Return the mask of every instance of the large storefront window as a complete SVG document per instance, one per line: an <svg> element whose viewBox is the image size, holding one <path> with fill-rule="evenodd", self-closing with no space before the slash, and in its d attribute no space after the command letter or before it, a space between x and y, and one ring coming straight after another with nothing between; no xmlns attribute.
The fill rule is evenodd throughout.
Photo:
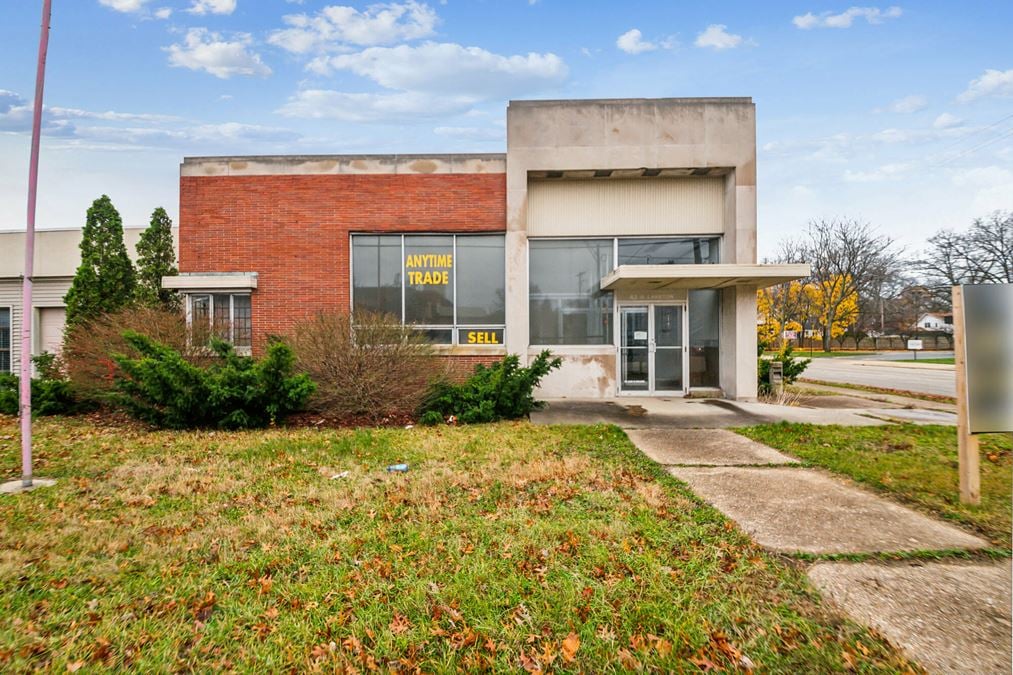
<svg viewBox="0 0 1013 675"><path fill-rule="evenodd" d="M9 372L12 366L11 349L12 332L11 317L11 310L7 306L0 309L0 372Z"/></svg>
<svg viewBox="0 0 1013 675"><path fill-rule="evenodd" d="M502 345L505 328L505 260L504 235L352 235L352 313L366 311L388 313L424 332L435 344Z"/></svg>
<svg viewBox="0 0 1013 675"><path fill-rule="evenodd" d="M714 264L719 262L719 238L620 238L618 242L618 265L694 264Z"/></svg>
<svg viewBox="0 0 1013 675"><path fill-rule="evenodd" d="M601 345L613 343L612 317L613 309L612 293L600 291L600 280L613 269L613 255L614 241L610 239L587 239L583 240L530 240L529 245L529 301L530 343L534 345Z"/></svg>

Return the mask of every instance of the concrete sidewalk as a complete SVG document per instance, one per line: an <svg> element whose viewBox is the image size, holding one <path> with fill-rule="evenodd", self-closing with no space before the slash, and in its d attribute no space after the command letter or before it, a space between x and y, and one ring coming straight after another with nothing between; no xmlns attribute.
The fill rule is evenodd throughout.
<svg viewBox="0 0 1013 675"><path fill-rule="evenodd" d="M731 518L765 548L780 553L841 554L982 549L989 545L983 539L865 490L848 480L823 471L801 467L794 458L725 430L626 427L632 442L703 498ZM901 564L830 562L817 563L809 571L810 580L842 611L879 631L911 658L935 672L1009 673L1011 669L1010 610L1012 599L1009 561L953 563L919 561Z"/></svg>
<svg viewBox="0 0 1013 675"><path fill-rule="evenodd" d="M784 422L854 426L874 426L899 421L927 424L955 424L955 416L936 411L906 410L898 405L859 398L855 398L850 404L829 408L775 405L765 403L709 399L639 397L621 397L603 400L549 399L545 408L532 413L531 420L539 424L577 424L610 423L628 429L717 429Z"/></svg>
<svg viewBox="0 0 1013 675"><path fill-rule="evenodd" d="M956 416L945 411L903 407L897 404L856 397L838 396L833 407L821 407L798 405L784 405L717 398L665 398L624 396L619 398L586 400L567 398L548 399L545 407L531 413L531 422L543 425L569 425L612 424L627 429L725 429L786 422L815 425L841 425L847 427L872 427L895 423L938 425L956 425Z"/></svg>

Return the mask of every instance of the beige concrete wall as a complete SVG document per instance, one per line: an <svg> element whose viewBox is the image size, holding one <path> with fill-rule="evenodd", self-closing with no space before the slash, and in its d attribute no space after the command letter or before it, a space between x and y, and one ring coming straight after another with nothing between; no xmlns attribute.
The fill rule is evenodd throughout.
<svg viewBox="0 0 1013 675"><path fill-rule="evenodd" d="M533 235L528 222L530 190L534 180L557 173L603 170L631 174L640 169L692 169L722 177L721 207L722 263L756 263L756 187L755 108L750 98L706 98L702 99L630 99L578 101L511 101L507 115L507 321L507 348L511 353L528 354L528 305L527 236ZM721 382L727 396L743 398L755 397L755 289L731 289L723 294L721 333ZM612 349L610 367L603 352L589 356L585 347L560 347L554 350L565 359L564 369L547 379L541 393L545 397L561 392L572 397L599 397L603 391L615 392L615 353ZM611 381L602 387L602 368ZM675 229L657 234L682 234Z"/></svg>
<svg viewBox="0 0 1013 675"><path fill-rule="evenodd" d="M638 178L567 180L530 180L528 187L527 233L529 237L554 236L683 235L723 234L724 226L724 205L725 179L720 177Z"/></svg>
<svg viewBox="0 0 1013 675"><path fill-rule="evenodd" d="M73 276L80 262L80 250L81 228L36 231L34 274L35 278ZM0 231L0 278L20 277L23 273L25 236L24 231ZM141 234L145 228L124 228L124 242L131 260L136 260L136 246ZM174 247L178 255L178 228L173 228Z"/></svg>

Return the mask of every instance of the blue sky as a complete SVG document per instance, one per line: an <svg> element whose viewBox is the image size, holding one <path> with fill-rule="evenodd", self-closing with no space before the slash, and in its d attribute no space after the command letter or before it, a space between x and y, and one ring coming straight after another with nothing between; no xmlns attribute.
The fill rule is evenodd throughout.
<svg viewBox="0 0 1013 675"><path fill-rule="evenodd" d="M528 0L362 3L306 0L54 0L38 217L40 227L79 226L90 201L103 192L111 196L129 225L143 225L156 205L178 212L178 164L184 155L321 153L503 151L505 103L510 98L752 96L757 104L760 254L769 253L813 217L845 216L865 219L913 250L937 228L962 226L996 208L1013 209L1013 44L1009 39L1013 2L920 2L911 4L631 2ZM0 37L0 229L22 228L40 1L6 2Z"/></svg>

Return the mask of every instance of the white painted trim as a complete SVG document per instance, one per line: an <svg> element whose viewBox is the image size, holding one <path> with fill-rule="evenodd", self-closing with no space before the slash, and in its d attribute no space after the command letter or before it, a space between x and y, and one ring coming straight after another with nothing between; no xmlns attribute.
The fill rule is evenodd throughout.
<svg viewBox="0 0 1013 675"><path fill-rule="evenodd" d="M212 292L249 292L257 288L258 275L255 271L246 273L196 274L186 274L162 277L162 288L182 291L189 293Z"/></svg>

